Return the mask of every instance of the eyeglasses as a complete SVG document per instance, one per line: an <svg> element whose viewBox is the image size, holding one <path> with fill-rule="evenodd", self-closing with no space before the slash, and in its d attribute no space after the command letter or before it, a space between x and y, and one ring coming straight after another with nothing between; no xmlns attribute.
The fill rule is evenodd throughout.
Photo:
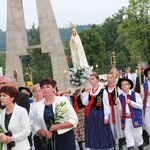
<svg viewBox="0 0 150 150"><path fill-rule="evenodd" d="M124 86L129 85L131 84L121 84L121 86Z"/></svg>
<svg viewBox="0 0 150 150"><path fill-rule="evenodd" d="M1 82L0 85L5 85L9 83L12 83L10 82Z"/></svg>

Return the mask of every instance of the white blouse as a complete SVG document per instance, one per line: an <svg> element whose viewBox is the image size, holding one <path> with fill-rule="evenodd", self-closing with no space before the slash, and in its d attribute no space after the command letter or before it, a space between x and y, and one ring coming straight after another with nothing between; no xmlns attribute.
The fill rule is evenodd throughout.
<svg viewBox="0 0 150 150"><path fill-rule="evenodd" d="M104 113L104 119L108 119L109 118L110 110L108 96L107 92L104 88L103 95L103 99ZM81 94L81 99L83 104L87 106L89 102L89 94L92 95L96 95L94 96L98 95L98 94L102 88L102 87L99 86L98 90L94 93L92 93L92 89L91 88L90 92L85 92Z"/></svg>

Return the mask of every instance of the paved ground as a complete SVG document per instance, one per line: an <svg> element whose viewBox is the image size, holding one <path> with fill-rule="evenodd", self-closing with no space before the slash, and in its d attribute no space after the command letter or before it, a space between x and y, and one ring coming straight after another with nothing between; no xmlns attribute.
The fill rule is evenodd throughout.
<svg viewBox="0 0 150 150"><path fill-rule="evenodd" d="M150 150L150 145L149 145L145 147L144 146L144 150ZM123 150L127 150L126 145L125 147L124 145ZM77 149L75 150L80 150L78 146L79 145L76 145ZM116 145L117 149L118 150L118 145ZM135 150L138 150L138 148L135 148ZM87 150L85 147L84 150Z"/></svg>

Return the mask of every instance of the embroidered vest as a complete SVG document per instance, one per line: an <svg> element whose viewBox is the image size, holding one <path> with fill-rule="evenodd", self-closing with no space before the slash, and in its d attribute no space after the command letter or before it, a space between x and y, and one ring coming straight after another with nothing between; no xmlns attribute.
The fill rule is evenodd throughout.
<svg viewBox="0 0 150 150"><path fill-rule="evenodd" d="M111 108L111 115L112 113L111 118L113 124L116 124L115 114L114 105L116 105L115 102L116 98L115 93L115 87L114 90L111 92L108 91L108 86L105 87L107 88L105 88L108 94L109 104Z"/></svg>
<svg viewBox="0 0 150 150"><path fill-rule="evenodd" d="M93 108L96 110L103 110L103 93L104 89L101 89L97 95L96 96L94 100ZM89 93L89 101L91 99L91 95Z"/></svg>
<svg viewBox="0 0 150 150"><path fill-rule="evenodd" d="M143 125L142 116L142 110L135 108L130 105L129 104L129 108L131 116L132 121L134 128L141 127ZM125 103L125 99L122 93L120 96L119 94L120 103L121 101L122 111L122 116L121 118L122 128L124 131L125 125L125 119L126 121L125 117L126 113L126 108L125 108L127 104ZM130 97L130 99L135 102L136 102L135 96L135 92L133 90Z"/></svg>
<svg viewBox="0 0 150 150"><path fill-rule="evenodd" d="M112 102L114 106L115 104L116 106L115 102L116 98L115 93L115 87L114 89L111 93L111 100L109 97L109 104L110 106ZM108 86L105 87L107 88L105 88L108 94L110 93L108 90ZM118 96L118 93L117 94Z"/></svg>

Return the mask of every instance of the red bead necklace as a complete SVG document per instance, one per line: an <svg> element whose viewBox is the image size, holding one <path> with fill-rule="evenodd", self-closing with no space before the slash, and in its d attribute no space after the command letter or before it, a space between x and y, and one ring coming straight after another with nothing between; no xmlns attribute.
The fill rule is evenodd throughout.
<svg viewBox="0 0 150 150"><path fill-rule="evenodd" d="M94 89L93 87L92 89L92 94L96 93L99 87L98 85L98 87Z"/></svg>
<svg viewBox="0 0 150 150"><path fill-rule="evenodd" d="M115 85L108 85L108 89L113 89Z"/></svg>

